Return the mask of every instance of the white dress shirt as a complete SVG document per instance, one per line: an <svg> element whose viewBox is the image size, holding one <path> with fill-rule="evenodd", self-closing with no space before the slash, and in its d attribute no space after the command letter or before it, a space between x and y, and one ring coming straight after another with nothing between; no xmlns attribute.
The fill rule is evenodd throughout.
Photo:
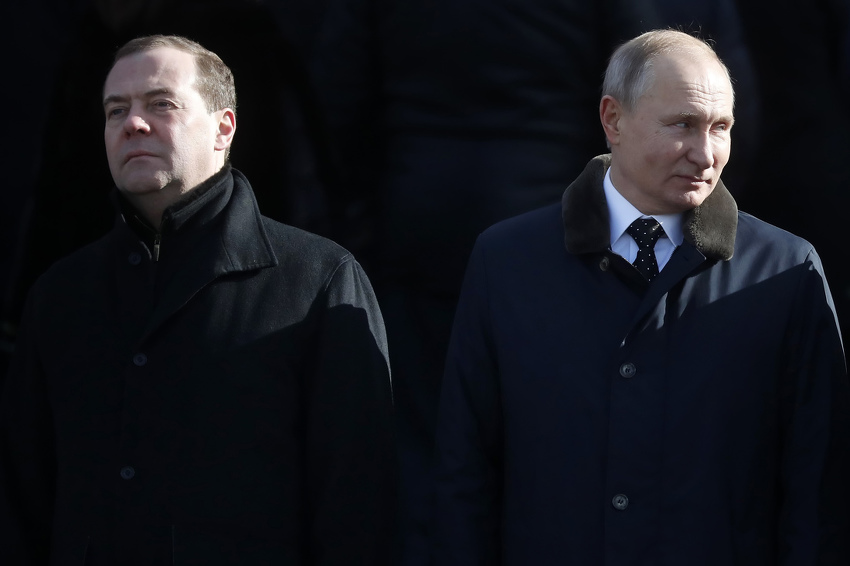
<svg viewBox="0 0 850 566"><path fill-rule="evenodd" d="M639 218L654 218L661 226L666 237L660 237L655 246L655 251L659 272L663 269L675 250L683 241L682 223L683 213L645 216L615 189L611 181L609 168L604 178L603 185L609 213L611 250L620 255L632 264L636 260L638 249L637 244L631 236L627 234L626 230L633 221Z"/></svg>

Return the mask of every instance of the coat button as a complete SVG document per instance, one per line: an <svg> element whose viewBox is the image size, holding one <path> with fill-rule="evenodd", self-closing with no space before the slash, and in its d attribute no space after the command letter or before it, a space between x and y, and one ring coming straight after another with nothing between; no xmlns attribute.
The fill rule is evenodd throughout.
<svg viewBox="0 0 850 566"><path fill-rule="evenodd" d="M628 507L629 503L628 497L623 494L618 494L613 497L612 502L614 508L620 511L624 511Z"/></svg>
<svg viewBox="0 0 850 566"><path fill-rule="evenodd" d="M634 364L630 363L625 363L620 366L619 371L620 375L624 378L629 378L633 377L636 373L636 368Z"/></svg>
<svg viewBox="0 0 850 566"><path fill-rule="evenodd" d="M135 469L131 466L126 466L121 469L120 474L123 479L128 480L132 479L135 475Z"/></svg>
<svg viewBox="0 0 850 566"><path fill-rule="evenodd" d="M609 257L605 256L600 260L599 267L601 271L607 271L609 267L610 263Z"/></svg>
<svg viewBox="0 0 850 566"><path fill-rule="evenodd" d="M128 257L128 261L131 265L135 266L140 264L142 260L142 258L140 254L136 252L131 252Z"/></svg>
<svg viewBox="0 0 850 566"><path fill-rule="evenodd" d="M145 366L148 360L146 355L142 353L137 353L137 354L133 356L133 362L136 366L140 367Z"/></svg>

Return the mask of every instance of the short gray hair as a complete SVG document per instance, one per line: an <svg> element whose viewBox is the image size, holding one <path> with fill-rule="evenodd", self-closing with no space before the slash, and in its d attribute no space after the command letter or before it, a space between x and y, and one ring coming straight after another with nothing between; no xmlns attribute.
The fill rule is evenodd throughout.
<svg viewBox="0 0 850 566"><path fill-rule="evenodd" d="M732 84L731 76L727 67L717 55L711 45L701 39L680 31L670 29L649 31L623 44L615 50L611 57L605 73L602 89L602 96L609 95L621 103L626 111L632 111L640 98L650 88L655 77L653 70L654 59L659 55L679 51L699 52L707 55L719 63Z"/></svg>

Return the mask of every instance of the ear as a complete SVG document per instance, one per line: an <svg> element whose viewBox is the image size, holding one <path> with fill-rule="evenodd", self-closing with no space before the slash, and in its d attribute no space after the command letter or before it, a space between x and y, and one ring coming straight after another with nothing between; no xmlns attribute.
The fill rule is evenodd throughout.
<svg viewBox="0 0 850 566"><path fill-rule="evenodd" d="M609 95L604 95L601 100L599 109L601 122L607 139L611 147L619 144L620 132L620 121L624 114L624 109L618 100Z"/></svg>
<svg viewBox="0 0 850 566"><path fill-rule="evenodd" d="M218 123L215 141L215 150L220 151L225 150L231 146L236 129L236 125L235 114L231 108L225 108L215 113L218 119Z"/></svg>

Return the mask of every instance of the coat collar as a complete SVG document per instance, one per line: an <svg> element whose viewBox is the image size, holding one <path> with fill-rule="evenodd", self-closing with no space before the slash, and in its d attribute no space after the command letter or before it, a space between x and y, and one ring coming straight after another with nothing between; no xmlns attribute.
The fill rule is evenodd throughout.
<svg viewBox="0 0 850 566"><path fill-rule="evenodd" d="M277 265L277 260L262 221L255 197L248 181L242 173L226 164L224 168L165 210L163 216L163 242L169 247L176 244L184 253L186 248L201 249L204 264L215 268L216 274ZM138 239L145 242L149 249L155 230L148 225L116 189L111 196L119 214L115 228L123 241L131 243ZM179 262L184 263L189 258L181 257Z"/></svg>
<svg viewBox="0 0 850 566"><path fill-rule="evenodd" d="M192 225L185 231L195 231L212 223L229 201L233 186L230 163L226 163L223 168L196 187L181 196L177 201L166 208L163 212L160 231L174 233L182 230L186 224ZM123 218L127 225L142 240L149 245L158 231L148 223L138 211L116 187L110 195L115 209Z"/></svg>
<svg viewBox="0 0 850 566"><path fill-rule="evenodd" d="M223 182L230 190L228 199L216 214L214 223L202 224L193 218L192 222L184 222L183 230L201 230L200 238L189 249L183 248L175 259L181 264L175 276L174 286L180 287L181 280L188 287L199 287L224 274L274 266L278 263L263 222L254 194L248 181L242 173L231 168ZM209 207L215 202L211 200L200 207Z"/></svg>
<svg viewBox="0 0 850 566"><path fill-rule="evenodd" d="M136 338L139 327L143 328L142 339L152 333L192 298L198 291L226 274L249 271L276 266L278 262L249 183L239 171L232 169L222 178L221 182L184 208L180 206L181 228L171 235L177 237L169 243L163 236L163 251L161 261L147 271L154 279L148 278L139 272L139 261L128 263L127 248L138 250L142 242L120 217L114 230L117 253L118 285L121 290L119 310L126 321L125 330L131 338ZM166 252L165 246L171 246Z"/></svg>
<svg viewBox="0 0 850 566"><path fill-rule="evenodd" d="M592 159L581 174L565 191L562 198L562 215L564 226L566 248L570 253L579 254L604 251L610 247L609 212L603 189L603 180L611 162L611 154L605 154ZM737 203L720 180L712 192L701 205L686 213L683 220L683 238L709 259L718 260L730 260L733 254L737 227Z"/></svg>
<svg viewBox="0 0 850 566"><path fill-rule="evenodd" d="M278 266L278 261L268 235L253 191L246 177L238 170L232 169L234 188L229 213L225 215L222 230L221 242L226 258L225 272L250 270L260 268Z"/></svg>

